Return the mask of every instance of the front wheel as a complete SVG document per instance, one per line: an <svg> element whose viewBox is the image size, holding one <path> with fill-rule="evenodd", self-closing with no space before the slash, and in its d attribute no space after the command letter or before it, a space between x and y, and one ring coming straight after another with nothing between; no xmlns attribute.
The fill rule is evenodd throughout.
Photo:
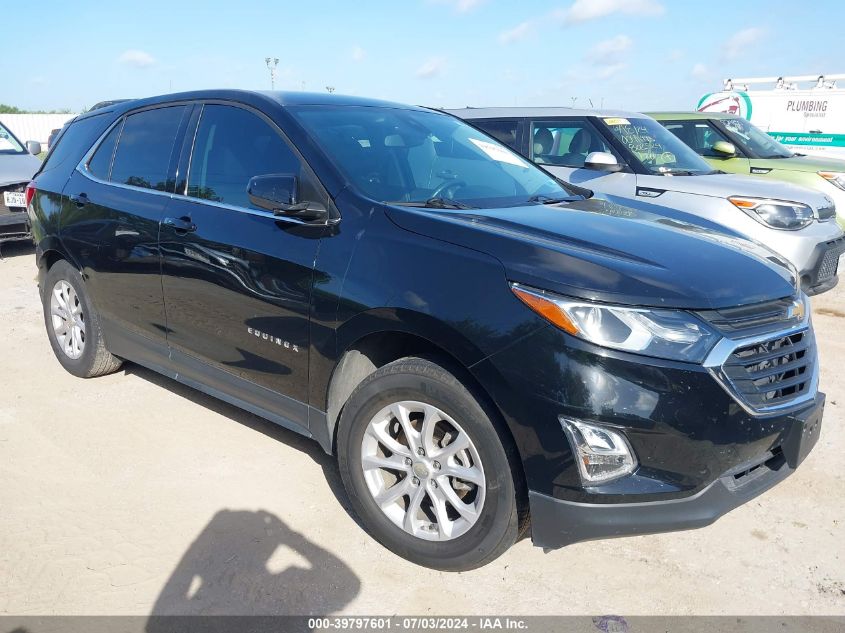
<svg viewBox="0 0 845 633"><path fill-rule="evenodd" d="M442 570L457 571L475 568L494 560L516 541L519 531L518 510L512 465L493 423L476 398L447 369L427 360L408 357L381 367L358 386L343 409L338 432L338 460L343 481L355 510L376 539L399 555L418 564Z"/></svg>

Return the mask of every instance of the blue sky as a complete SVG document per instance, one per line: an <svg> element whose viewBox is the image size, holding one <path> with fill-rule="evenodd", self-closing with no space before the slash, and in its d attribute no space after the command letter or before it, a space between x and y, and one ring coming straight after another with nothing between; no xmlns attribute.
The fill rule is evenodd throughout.
<svg viewBox="0 0 845 633"><path fill-rule="evenodd" d="M845 44L835 25L845 24L845 3L833 0L808 2L751 0L518 0L312 0L308 2L240 0L109 2L85 0L39 0L34 3L13 2L4 11L5 23L20 28L20 37L0 40L1 101L27 109L69 108L75 111L103 99L142 96L208 87L269 89L269 74L263 59L268 56L280 58L276 89L320 91L331 85L339 92L433 106L558 105L597 106L640 110L694 107L701 94L719 88L723 77L845 72Z"/></svg>

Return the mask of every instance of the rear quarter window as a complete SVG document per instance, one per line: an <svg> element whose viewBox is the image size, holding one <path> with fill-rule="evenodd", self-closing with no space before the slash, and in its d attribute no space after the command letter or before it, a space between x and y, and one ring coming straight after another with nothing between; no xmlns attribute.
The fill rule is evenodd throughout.
<svg viewBox="0 0 845 633"><path fill-rule="evenodd" d="M69 172L73 169L115 118L111 113L104 113L99 115L90 116L71 122L66 130L59 137L46 158L38 174L43 174L63 167Z"/></svg>

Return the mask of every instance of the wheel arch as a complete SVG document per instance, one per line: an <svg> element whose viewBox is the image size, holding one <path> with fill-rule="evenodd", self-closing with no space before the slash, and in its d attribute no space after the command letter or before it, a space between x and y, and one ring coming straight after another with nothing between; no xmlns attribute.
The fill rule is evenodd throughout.
<svg viewBox="0 0 845 633"><path fill-rule="evenodd" d="M335 452L338 422L344 406L355 389L365 378L382 366L402 358L419 357L437 363L453 374L478 401L490 419L512 459L519 494L527 499L524 468L517 442L501 410L490 392L472 370L472 366L486 356L459 331L427 315L407 314L394 310L387 314L370 313L363 316L372 327L347 330L355 334L338 338L345 343L337 345L340 353L326 388L326 430L330 451ZM412 329L411 322L419 326Z"/></svg>

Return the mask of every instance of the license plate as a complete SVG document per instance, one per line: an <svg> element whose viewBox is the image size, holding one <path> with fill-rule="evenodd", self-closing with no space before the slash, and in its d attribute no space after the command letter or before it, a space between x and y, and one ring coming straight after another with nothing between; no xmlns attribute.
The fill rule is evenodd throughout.
<svg viewBox="0 0 845 633"><path fill-rule="evenodd" d="M6 207L26 207L25 196L24 192L10 192L6 191L8 192L4 192L4 203Z"/></svg>
<svg viewBox="0 0 845 633"><path fill-rule="evenodd" d="M782 446L785 458L790 467L795 468L805 459L818 441L823 417L824 401L803 415L793 417L793 426L791 431Z"/></svg>

